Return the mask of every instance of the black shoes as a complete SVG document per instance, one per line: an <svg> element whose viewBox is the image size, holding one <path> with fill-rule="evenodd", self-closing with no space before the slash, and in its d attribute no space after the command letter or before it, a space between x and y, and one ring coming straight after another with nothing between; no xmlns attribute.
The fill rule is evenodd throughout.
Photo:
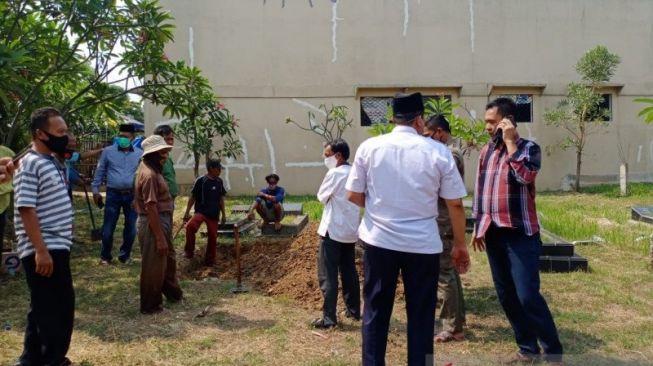
<svg viewBox="0 0 653 366"><path fill-rule="evenodd" d="M329 329L337 326L336 325L335 323L327 323L323 318L319 318L312 321L311 324L314 328L321 329Z"/></svg>
<svg viewBox="0 0 653 366"><path fill-rule="evenodd" d="M348 311L345 312L345 317L351 319L355 321L360 321L361 319L360 315L355 314L351 313Z"/></svg>

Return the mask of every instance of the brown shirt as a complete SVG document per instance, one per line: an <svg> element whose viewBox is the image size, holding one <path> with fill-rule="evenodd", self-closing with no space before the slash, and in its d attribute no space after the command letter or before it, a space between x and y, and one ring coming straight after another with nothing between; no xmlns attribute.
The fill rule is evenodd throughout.
<svg viewBox="0 0 653 366"><path fill-rule="evenodd" d="M142 215L146 214L146 205L150 203L156 203L159 212L173 212L173 201L167 184L162 174L156 172L142 162L141 162L137 171L135 182L135 194L134 205L137 212Z"/></svg>
<svg viewBox="0 0 653 366"><path fill-rule="evenodd" d="M441 237L447 237L451 238L453 234L453 229L451 224L450 217L446 204L445 200L439 197L438 202L438 216L436 220L438 224L439 234L440 232ZM464 177L464 162L462 154L459 149L449 146L451 151L458 170L461 176Z"/></svg>

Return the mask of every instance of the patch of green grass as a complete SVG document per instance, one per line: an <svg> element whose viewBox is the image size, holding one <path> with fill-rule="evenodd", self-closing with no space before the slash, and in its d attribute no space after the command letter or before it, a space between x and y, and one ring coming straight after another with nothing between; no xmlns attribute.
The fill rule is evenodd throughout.
<svg viewBox="0 0 653 366"><path fill-rule="evenodd" d="M537 196L537 205L541 223L544 228L565 239L571 241L591 239L594 235L605 239L606 243L616 247L627 248L645 256L648 251L648 237L653 231L653 227L647 224L631 221L631 207L637 205L647 205L653 203L653 184L649 183L631 184L631 195L620 198L618 185L604 185L585 188L582 194L554 192L545 192Z"/></svg>
<svg viewBox="0 0 653 366"><path fill-rule="evenodd" d="M323 333L327 338L315 335L308 324L320 311L315 309L308 310L287 296L266 296L244 280L251 293L232 295L233 281L184 279L181 283L186 300L179 304L164 304L168 310L162 315L146 316L140 314L138 282L140 267L138 244L133 248L135 263L131 266L102 267L97 264L99 243L89 241L90 221L81 211L76 218L76 237L81 240L73 249L72 269L77 297L75 330L69 356L84 365L352 365L360 363L360 324L344 322L341 328ZM595 234L605 239L605 243L577 245L576 251L589 259L591 271L561 274L545 273L541 275L542 292L552 311L571 365L581 365L591 358L593 365L644 364L653 358L653 273L647 266L648 237L653 226L630 222L630 206L637 204L647 204L653 202L653 184L633 185L630 197L618 197L616 186L593 187L580 194L549 192L538 194L537 202L543 227L568 240L588 239ZM462 276L467 310L466 342L435 346L439 363L491 364L470 360L487 360L515 349L513 335L497 299L485 253L471 252L472 270ZM0 364L9 364L21 352L28 298L24 277L20 275L0 284L0 325L8 323L12 329L0 332ZM387 364L406 364L406 320L404 300L398 300L393 313L387 353ZM301 202L312 221L320 220L322 205L312 196L288 196L286 202ZM228 197L227 206L251 203L252 197ZM182 196L177 202L175 218L180 219L186 203ZM233 240L219 237L219 245L231 245ZM205 317L194 317L208 306L210 310ZM115 240L118 246L122 227L120 221ZM184 245L181 233L175 243L178 248ZM241 243L246 246L252 238L244 235ZM76 200L75 207L85 208L85 202Z"/></svg>

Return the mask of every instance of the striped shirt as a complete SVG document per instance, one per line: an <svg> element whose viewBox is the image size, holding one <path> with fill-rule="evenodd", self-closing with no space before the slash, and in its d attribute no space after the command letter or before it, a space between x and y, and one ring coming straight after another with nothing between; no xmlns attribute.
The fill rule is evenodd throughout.
<svg viewBox="0 0 653 366"><path fill-rule="evenodd" d="M486 231L492 222L499 227L515 228L522 229L528 237L540 231L539 225L536 213L535 200L535 179L541 165L541 149L537 144L529 140L519 138L517 142L517 151L509 157L505 143L496 144L492 142L483 147L480 153L475 189L473 212L472 216L475 220L476 228L475 236L479 238L484 237Z"/></svg>
<svg viewBox="0 0 653 366"><path fill-rule="evenodd" d="M59 164L53 157L30 151L21 161L14 178L15 229L18 242L18 249L20 258L26 257L34 253L34 247L27 234L18 209L22 207L28 207L35 208L42 236L48 250L70 250L72 243L73 209L68 193L64 167Z"/></svg>

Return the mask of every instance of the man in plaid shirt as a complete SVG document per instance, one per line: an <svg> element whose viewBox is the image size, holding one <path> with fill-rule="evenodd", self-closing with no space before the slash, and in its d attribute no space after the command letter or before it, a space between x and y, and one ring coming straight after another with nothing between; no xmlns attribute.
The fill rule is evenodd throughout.
<svg viewBox="0 0 653 366"><path fill-rule="evenodd" d="M541 243L535 204L535 179L541 165L541 149L536 143L519 137L514 120L516 105L510 98L497 98L486 106L485 120L487 132L492 136L492 141L481 150L475 188L473 216L475 223L472 246L481 251L486 249L493 279L499 300L513 329L519 351L502 363L531 363L539 357L541 344L545 355L545 361L552 365L562 365L562 348L552 316L545 300L540 293L539 262Z"/></svg>

